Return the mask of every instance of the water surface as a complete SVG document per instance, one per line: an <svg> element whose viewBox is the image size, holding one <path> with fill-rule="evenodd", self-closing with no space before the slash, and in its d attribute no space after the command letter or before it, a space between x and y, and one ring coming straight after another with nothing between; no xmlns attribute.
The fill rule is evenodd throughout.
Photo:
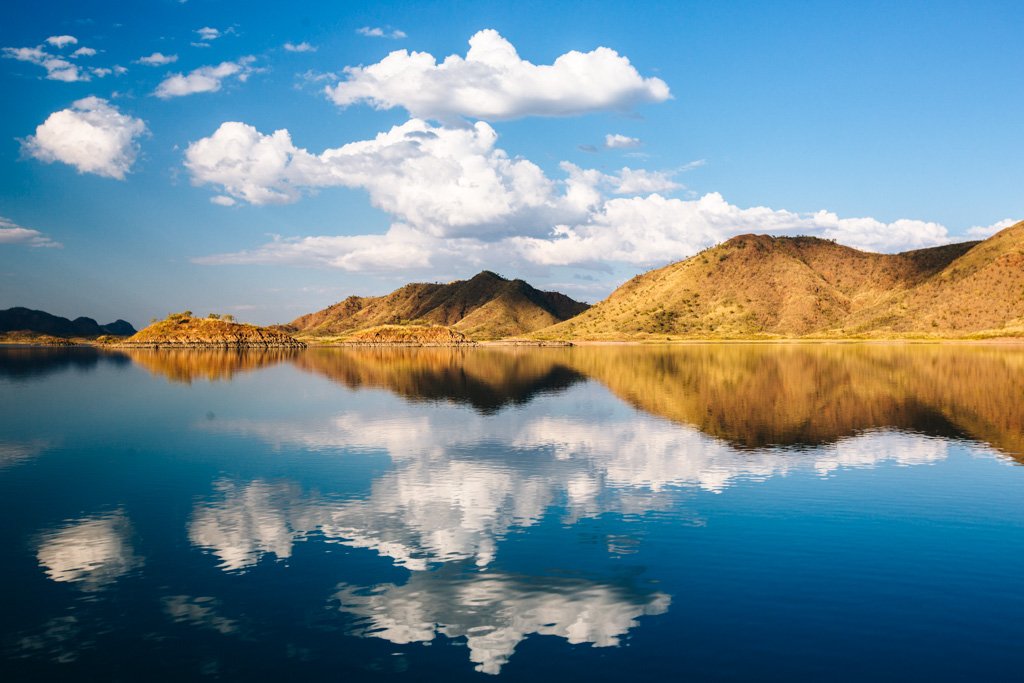
<svg viewBox="0 0 1024 683"><path fill-rule="evenodd" d="M5 608L0 613L0 672L4 680L302 679L311 680L644 680L1019 681L1024 667L1024 467L1024 348L914 345L691 345L554 349L317 349L259 353L0 349L0 539Z"/></svg>

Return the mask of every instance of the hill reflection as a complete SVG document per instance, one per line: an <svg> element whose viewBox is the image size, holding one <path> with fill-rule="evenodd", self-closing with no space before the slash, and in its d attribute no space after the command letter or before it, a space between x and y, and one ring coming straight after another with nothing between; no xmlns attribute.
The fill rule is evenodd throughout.
<svg viewBox="0 0 1024 683"><path fill-rule="evenodd" d="M563 390L587 378L557 359L530 349L388 348L372 347L368 348L329 348L311 349L295 358L295 364L305 370L323 375L350 388L384 388L410 400L436 401L443 400L469 405L484 414L492 414L505 406L526 403L540 393Z"/></svg>
<svg viewBox="0 0 1024 683"><path fill-rule="evenodd" d="M204 379L208 381L228 380L238 373L251 371L283 362L294 358L298 350L286 348L267 349L127 349L123 352L134 362L147 370L154 375L161 376L173 382L189 384L196 379Z"/></svg>
<svg viewBox="0 0 1024 683"><path fill-rule="evenodd" d="M637 347L585 348L573 349L571 367L605 384L618 397L646 412L691 425L738 448L821 445L867 430L896 429L943 437L964 437L987 443L1021 461L1024 443L1024 348L956 345L823 345L700 345L654 348Z"/></svg>

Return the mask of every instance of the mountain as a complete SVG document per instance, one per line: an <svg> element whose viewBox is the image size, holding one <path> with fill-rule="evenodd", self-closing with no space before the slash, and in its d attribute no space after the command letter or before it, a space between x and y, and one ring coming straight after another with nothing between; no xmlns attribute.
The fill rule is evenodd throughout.
<svg viewBox="0 0 1024 683"><path fill-rule="evenodd" d="M25 331L62 337L95 337L103 335L130 336L137 331L130 323L120 319L112 323L101 325L91 318L81 317L71 320L42 311L28 309L21 306L0 311L0 333L21 331Z"/></svg>
<svg viewBox="0 0 1024 683"><path fill-rule="evenodd" d="M561 322L586 310L589 306L556 292L543 292L520 280L508 280L490 271L484 271L470 279L446 284L416 283L406 285L388 295L376 297L350 297L323 310L300 317L288 326L300 335L314 337L346 336L356 331L384 325L409 324L448 326L473 339L492 339L525 334Z"/></svg>
<svg viewBox="0 0 1024 683"><path fill-rule="evenodd" d="M895 254L868 253L814 237L738 236L687 259L636 277L581 315L533 335L545 339L621 339L896 336L1024 335L1024 221L982 242L968 242Z"/></svg>

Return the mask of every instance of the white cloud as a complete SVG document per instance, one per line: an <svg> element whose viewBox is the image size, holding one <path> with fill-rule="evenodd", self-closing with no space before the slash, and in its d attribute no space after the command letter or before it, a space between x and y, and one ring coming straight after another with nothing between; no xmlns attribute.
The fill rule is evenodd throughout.
<svg viewBox="0 0 1024 683"><path fill-rule="evenodd" d="M605 137L605 147L611 149L615 149L632 148L640 146L641 142L638 138L630 137L619 134L607 134Z"/></svg>
<svg viewBox="0 0 1024 683"><path fill-rule="evenodd" d="M495 31L488 29L476 33L469 41L470 48L465 58L453 54L439 64L431 54L396 50L375 65L345 68L346 80L324 90L337 105L344 106L365 102L378 109L405 108L413 117L444 120L466 117L488 120L508 119L534 115L545 116L567 116L607 110L624 110L641 103L664 101L670 97L668 86L658 78L643 78L625 57L604 46L587 53L571 51L558 57L552 65L536 65L520 58L513 45Z"/></svg>
<svg viewBox="0 0 1024 683"><path fill-rule="evenodd" d="M194 32L199 35L201 41L209 41L216 40L224 34L220 30L212 27L202 27Z"/></svg>
<svg viewBox="0 0 1024 683"><path fill-rule="evenodd" d="M43 67L47 73L46 79L67 82L90 81L89 75L83 71L76 65L64 59L51 55L40 47L29 47L17 48L5 47L2 52L4 57L34 64Z"/></svg>
<svg viewBox="0 0 1024 683"><path fill-rule="evenodd" d="M217 195L210 198L211 203L222 206L228 207L233 206L237 204L236 200L228 196L221 195Z"/></svg>
<svg viewBox="0 0 1024 683"><path fill-rule="evenodd" d="M650 171L642 169L633 169L626 167L620 170L614 190L616 194L649 194L659 192L666 192L678 189L683 186L672 179L673 171Z"/></svg>
<svg viewBox="0 0 1024 683"><path fill-rule="evenodd" d="M283 46L286 51L303 53L304 52L314 52L318 49L316 47L307 42L301 42L297 44L286 42Z"/></svg>
<svg viewBox="0 0 1024 683"><path fill-rule="evenodd" d="M73 52L71 56L75 57L90 56L94 56L98 53L95 49L87 47L81 47Z"/></svg>
<svg viewBox="0 0 1024 683"><path fill-rule="evenodd" d="M37 230L23 227L6 218L0 216L0 245L20 245L41 248L59 248L63 246ZM0 457L0 463L4 459Z"/></svg>
<svg viewBox="0 0 1024 683"><path fill-rule="evenodd" d="M114 72L108 68L94 68L90 70L92 74L99 78L105 77Z"/></svg>
<svg viewBox="0 0 1024 683"><path fill-rule="evenodd" d="M135 63L150 66L161 66L173 63L178 60L178 55L174 54L170 55L165 55L160 52L155 52L150 55L138 58Z"/></svg>
<svg viewBox="0 0 1024 683"><path fill-rule="evenodd" d="M449 237L534 233L543 234L544 226L585 217L589 203L598 197L586 189L587 178L569 178L564 194L536 165L524 159L512 159L502 150L494 147L498 134L484 122L465 128L436 127L415 118L369 140L353 142L316 155L294 145L286 129L265 136L251 126L237 122L224 122L214 134L192 143L184 155L194 183L217 185L224 194L255 204L283 203L297 200L303 192L331 185L367 189L372 204L426 234Z"/></svg>
<svg viewBox="0 0 1024 683"><path fill-rule="evenodd" d="M259 71L250 65L255 61L255 57L248 56L240 58L237 62L223 62L217 65L204 66L196 69L185 75L181 73L174 73L169 75L159 84L154 93L157 97L163 99L207 92L216 92L220 90L225 79L233 77L242 82L246 81L251 74Z"/></svg>
<svg viewBox="0 0 1024 683"><path fill-rule="evenodd" d="M718 193L709 193L694 201L666 198L658 194L640 197L610 199L583 224L557 226L548 238L519 237L512 240L530 262L548 265L567 265L611 260L643 266L665 263L685 258L708 246L742 233L764 233L776 235L811 234L862 249L876 251L897 251L938 245L950 242L948 230L937 223L905 219L887 223L871 218L841 218L828 211L806 214L763 207L741 208L730 204Z"/></svg>
<svg viewBox="0 0 1024 683"><path fill-rule="evenodd" d="M966 235L971 239L985 239L1004 229L1016 224L1021 221L1015 219L1011 219L1007 218L996 222L987 226L972 226L966 230Z"/></svg>
<svg viewBox="0 0 1024 683"><path fill-rule="evenodd" d="M406 32L396 29L386 29L378 27L374 27L364 26L356 30L357 33L366 37L372 37L396 39L403 39L407 37Z"/></svg>
<svg viewBox="0 0 1024 683"><path fill-rule="evenodd" d="M61 49L69 45L73 45L79 43L76 37L69 35L60 35L58 36L51 36L46 39L47 43L59 49Z"/></svg>
<svg viewBox="0 0 1024 683"><path fill-rule="evenodd" d="M36 128L35 134L22 142L22 150L27 154L46 163L57 161L76 167L80 173L92 173L121 180L130 169L138 153L137 138L146 132L145 122L122 113L104 98L88 97L74 102L72 107L55 112Z"/></svg>
<svg viewBox="0 0 1024 683"><path fill-rule="evenodd" d="M448 128L413 119L370 140L357 141L315 154L294 145L286 129L266 135L243 123L226 122L212 135L192 143L185 154L194 184L213 184L227 197L255 204L287 203L319 188L338 186L367 189L372 204L396 219L386 234L278 238L256 249L196 259L206 264L255 263L327 266L360 271L393 268L420 269L454 262L495 268L513 262L546 266L582 265L615 262L637 266L657 265L684 258L740 233L811 234L867 250L892 251L933 246L951 241L947 229L936 223L904 219L888 223L869 218L841 218L828 211L806 214L763 207L741 208L730 204L717 192L686 201L659 194L682 187L672 175L702 165L699 161L668 172L625 168L612 175L562 162L563 180L551 179L527 159L513 159L496 145L496 132L482 121L472 127ZM616 194L644 196L611 198Z"/></svg>

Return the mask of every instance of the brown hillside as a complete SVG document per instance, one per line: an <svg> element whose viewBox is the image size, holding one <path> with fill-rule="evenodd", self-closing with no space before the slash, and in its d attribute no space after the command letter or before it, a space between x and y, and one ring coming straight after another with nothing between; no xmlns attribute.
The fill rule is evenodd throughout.
<svg viewBox="0 0 1024 683"><path fill-rule="evenodd" d="M489 271L485 271L468 280L444 284L418 283L408 284L388 295L377 297L350 297L321 311L298 318L289 325L302 337L345 337L355 331L385 325L436 325L450 327L476 339L492 339L528 333L567 319L587 309L587 305L556 292L543 292L520 280L507 280Z"/></svg>
<svg viewBox="0 0 1024 683"><path fill-rule="evenodd" d="M918 331L933 332L947 336L960 336L973 333L1006 334L1024 334L1024 221L1003 230L981 243L969 243L973 247L915 288L895 296L886 305L865 310L848 321L846 329L853 332L863 329L888 331L902 333Z"/></svg>
<svg viewBox="0 0 1024 683"><path fill-rule="evenodd" d="M970 242L895 254L868 253L817 238L741 235L678 263L637 276L581 315L535 334L542 339L617 339L734 338L825 336L965 336L971 334L1021 334L1024 330L1024 226L1022 222L982 242Z"/></svg>
<svg viewBox="0 0 1024 683"><path fill-rule="evenodd" d="M254 325L237 323L211 318L195 318L186 313L171 314L164 320L154 323L117 345L133 347L301 347L306 345L279 329L260 327Z"/></svg>

